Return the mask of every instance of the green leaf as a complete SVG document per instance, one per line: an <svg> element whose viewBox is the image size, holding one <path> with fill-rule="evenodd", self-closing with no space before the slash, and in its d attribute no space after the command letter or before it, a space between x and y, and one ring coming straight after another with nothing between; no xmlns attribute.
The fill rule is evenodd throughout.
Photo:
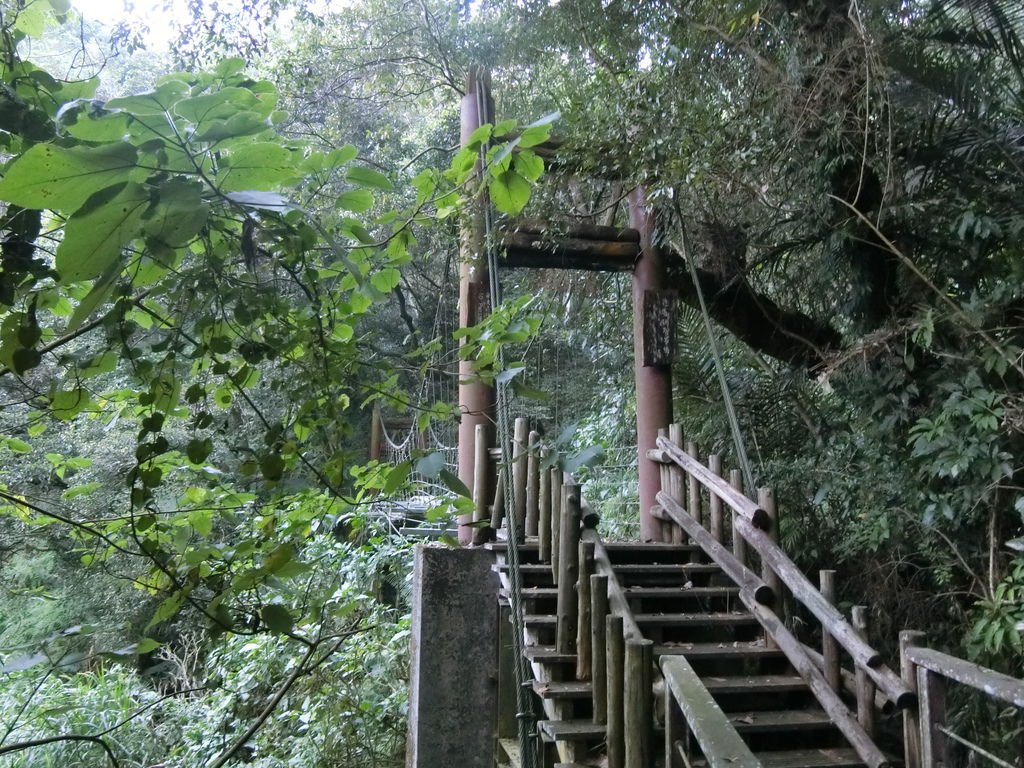
<svg viewBox="0 0 1024 768"><path fill-rule="evenodd" d="M268 555L263 564L266 571L275 575L290 562L294 560L295 552L294 547L290 544L285 543L278 546Z"/></svg>
<svg viewBox="0 0 1024 768"><path fill-rule="evenodd" d="M189 93L190 89L188 85L179 79L167 79L157 85L155 90L132 96L113 99L107 102L106 107L111 110L119 109L137 117L158 117L166 121L166 113L172 109L173 105Z"/></svg>
<svg viewBox="0 0 1024 768"><path fill-rule="evenodd" d="M151 638L143 638L136 646L135 652L140 655L152 652L161 646L161 643Z"/></svg>
<svg viewBox="0 0 1024 768"><path fill-rule="evenodd" d="M142 218L150 202L148 189L138 184L129 183L115 196L107 202L90 206L87 211L74 214L68 220L63 239L57 249L55 265L63 280L69 282L92 279L102 274L120 259L123 246L140 234Z"/></svg>
<svg viewBox="0 0 1024 768"><path fill-rule="evenodd" d="M347 172L346 179L350 182L359 186L386 191L393 190L393 184L385 175L375 170L361 166L356 166L351 168Z"/></svg>
<svg viewBox="0 0 1024 768"><path fill-rule="evenodd" d="M191 98L187 98L177 102L174 107L174 112L180 117L198 126L211 121L221 121L229 119L242 111L251 111L260 106L260 101L252 91L237 87L227 87Z"/></svg>
<svg viewBox="0 0 1024 768"><path fill-rule="evenodd" d="M338 207L345 210L357 213L361 213L367 210L373 205L374 199L372 192L366 189L354 189L345 192L338 197L337 202Z"/></svg>
<svg viewBox="0 0 1024 768"><path fill-rule="evenodd" d="M599 445L594 445L585 449L575 456L567 460L564 467L565 471L571 473L583 467L589 466L601 459L604 455L604 449Z"/></svg>
<svg viewBox="0 0 1024 768"><path fill-rule="evenodd" d="M78 388L68 390L59 390L51 395L50 411L53 416L61 420L69 420L73 418L92 402L87 392Z"/></svg>
<svg viewBox="0 0 1024 768"><path fill-rule="evenodd" d="M193 439L187 445L186 450L186 454L190 462L194 464L202 464L212 451L212 442L210 438L204 438L202 439Z"/></svg>
<svg viewBox="0 0 1024 768"><path fill-rule="evenodd" d="M418 460L416 467L416 472L429 479L436 478L442 471L445 467L445 462L444 455L439 452L434 452Z"/></svg>
<svg viewBox="0 0 1024 768"><path fill-rule="evenodd" d="M63 148L50 144L39 144L32 147L13 163L0 183L0 199L26 208L47 209L68 213L76 211L96 192L145 175L136 168L137 152L129 143L120 143L93 148L87 147Z"/></svg>
<svg viewBox="0 0 1024 768"><path fill-rule="evenodd" d="M188 521L198 534L204 537L208 537L212 533L215 514L214 510L210 509L189 510L188 517Z"/></svg>
<svg viewBox="0 0 1024 768"><path fill-rule="evenodd" d="M271 453L263 457L260 462L261 471L265 479L269 481L279 481L283 475L285 467L284 461L280 454L276 453Z"/></svg>
<svg viewBox="0 0 1024 768"><path fill-rule="evenodd" d="M398 285L400 277L399 269L391 268L387 268L375 273L371 277L371 285L383 294L391 291Z"/></svg>
<svg viewBox="0 0 1024 768"><path fill-rule="evenodd" d="M270 128L266 116L254 111L247 111L234 114L225 120L213 120L206 123L204 129L195 135L195 140L219 142L224 140L257 134Z"/></svg>
<svg viewBox="0 0 1024 768"><path fill-rule="evenodd" d="M14 453L30 453L32 450L32 446L28 443L17 438L4 438L3 441L7 448Z"/></svg>
<svg viewBox="0 0 1024 768"><path fill-rule="evenodd" d="M273 142L259 142L245 145L232 150L218 179L218 188L223 192L230 192L246 190L271 190L288 182L295 174L295 167L292 154L287 148Z"/></svg>
<svg viewBox="0 0 1024 768"><path fill-rule="evenodd" d="M402 462L389 471L382 492L385 496L393 494L396 491L405 483L411 470L411 466L410 462Z"/></svg>
<svg viewBox="0 0 1024 768"><path fill-rule="evenodd" d="M157 204L146 213L144 231L147 236L171 248L178 248L186 245L205 227L209 214L209 205L202 199L203 187L200 183L173 178L159 185L157 192Z"/></svg>
<svg viewBox="0 0 1024 768"><path fill-rule="evenodd" d="M489 187L492 202L499 211L511 215L516 215L520 213L529 201L531 190L529 183L515 171L506 171L493 178Z"/></svg>
<svg viewBox="0 0 1024 768"><path fill-rule="evenodd" d="M65 332L70 333L76 330L91 316L94 311L106 301L113 289L116 277L120 271L120 265L115 261L110 265L105 273L94 283L92 288L89 292L78 304L68 322Z"/></svg>
<svg viewBox="0 0 1024 768"><path fill-rule="evenodd" d="M460 496L467 498L472 498L472 493L468 488L456 475L446 468L440 471L439 475L441 480L447 488Z"/></svg>
<svg viewBox="0 0 1024 768"><path fill-rule="evenodd" d="M542 175L544 171L544 164L543 159L534 153L528 151L524 151L515 154L513 157L513 165L516 171L527 180L533 182L537 181Z"/></svg>
<svg viewBox="0 0 1024 768"><path fill-rule="evenodd" d="M294 625L293 617L285 607L280 605L266 605L261 610L261 617L268 628L273 632L278 634L282 634L290 632Z"/></svg>

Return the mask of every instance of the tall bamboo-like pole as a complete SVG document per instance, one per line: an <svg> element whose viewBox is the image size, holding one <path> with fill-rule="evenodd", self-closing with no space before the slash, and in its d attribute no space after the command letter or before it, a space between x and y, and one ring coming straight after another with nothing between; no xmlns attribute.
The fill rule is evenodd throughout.
<svg viewBox="0 0 1024 768"><path fill-rule="evenodd" d="M490 310L484 207L488 202L482 193L466 205L461 224L459 263L459 327L464 328L477 324L489 314ZM494 412L494 391L474 375L470 359L459 362L459 408L461 415L458 438L458 478L468 487L474 487L475 434L477 425L483 425L489 434ZM467 79L465 95L461 102L461 141L464 146L474 131L481 125L490 121L493 111L489 75L472 69ZM466 524L472 522L472 514L460 516L459 541L463 546L471 543L473 529ZM464 337L459 344L468 343Z"/></svg>
<svg viewBox="0 0 1024 768"><path fill-rule="evenodd" d="M658 429L672 422L671 371L670 365L644 365L645 294L662 289L664 280L662 260L654 239L655 225L653 210L647 203L645 190L640 186L629 195L629 224L640 233L641 255L634 269L632 291L634 347L634 368L637 406L636 413L639 474L640 526L641 541L661 541L661 522L651 515L660 484L660 466L647 457L648 450L655 448Z"/></svg>

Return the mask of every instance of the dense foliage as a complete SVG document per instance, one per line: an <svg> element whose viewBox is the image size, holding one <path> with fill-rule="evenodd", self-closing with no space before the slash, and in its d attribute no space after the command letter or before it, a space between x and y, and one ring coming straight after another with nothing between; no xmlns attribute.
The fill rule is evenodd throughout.
<svg viewBox="0 0 1024 768"><path fill-rule="evenodd" d="M1024 331L1024 9L1014 0L789 0L665 3L658 0L452 3L363 0L332 11L296 0L247 1L233 18L195 2L174 51L187 75L111 61L104 73L38 63L69 7L62 0L0 1L0 149L3 153L0 336L4 516L0 520L0 654L13 693L0 707L0 746L19 764L197 764L244 757L262 765L384 765L400 760L405 547L372 523L373 501L399 490L414 468L440 473L435 456L391 466L364 461L369 407L414 414L422 426L453 418L453 403L423 400L423 382L444 378L458 215L481 145L493 142L485 179L499 213L624 225L623 196L642 182L657 209L669 283L682 297L674 405L691 436L707 449L734 451L697 296L705 294L757 482L774 485L782 503L784 544L806 568L839 567L844 602L870 602L876 642L891 649L898 628L927 628L934 644L1017 675L1024 674ZM501 343L528 340L515 382L534 401L516 407L542 415L551 446L580 465L608 456L586 476L591 497L628 532L631 418L628 284L619 276L504 274L509 305L491 327L466 334L488 377ZM481 130L470 150L458 152L458 100L473 65L492 70L498 117L526 121L558 111L562 150L550 174L529 147L547 136L546 124L517 133L512 121ZM1014 756L1020 725L964 710L993 748ZM143 43L138 29L122 28L116 41L129 48ZM86 26L66 38L86 51Z"/></svg>

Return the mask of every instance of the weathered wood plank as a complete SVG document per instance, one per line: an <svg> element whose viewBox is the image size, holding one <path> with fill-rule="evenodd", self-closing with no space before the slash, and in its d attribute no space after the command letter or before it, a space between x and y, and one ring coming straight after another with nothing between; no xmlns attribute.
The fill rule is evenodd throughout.
<svg viewBox="0 0 1024 768"><path fill-rule="evenodd" d="M1019 707L1024 707L1024 681L926 647L910 646L906 649L906 656L915 664L959 683L978 689L989 696Z"/></svg>
<svg viewBox="0 0 1024 768"><path fill-rule="evenodd" d="M760 768L761 764L742 739L734 726L714 700L711 694L686 660L681 657L664 657L659 661L666 686L681 709L688 725L706 757L708 766L715 768Z"/></svg>

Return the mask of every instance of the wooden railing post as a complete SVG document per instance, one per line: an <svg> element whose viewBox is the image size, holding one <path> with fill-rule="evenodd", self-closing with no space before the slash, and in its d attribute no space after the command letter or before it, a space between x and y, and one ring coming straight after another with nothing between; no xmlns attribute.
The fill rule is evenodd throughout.
<svg viewBox="0 0 1024 768"><path fill-rule="evenodd" d="M921 760L921 719L917 707L911 707L903 710L903 720L905 763L906 768L925 768ZM906 652L908 648L923 644L925 637L925 633L911 630L900 631L899 639L901 662L901 675L904 682L916 695L917 691L917 675L916 666L909 658Z"/></svg>
<svg viewBox="0 0 1024 768"><path fill-rule="evenodd" d="M836 640L826 626L822 624L822 641L823 673L830 687L837 692L841 689L839 648ZM834 606L836 602L835 577L836 570L819 570L819 577L820 592L827 601Z"/></svg>
<svg viewBox="0 0 1024 768"><path fill-rule="evenodd" d="M540 563L547 563L551 561L552 551L551 520L552 503L550 490L551 476L550 471L545 469L539 469L538 501L539 509L538 518L538 551ZM548 455L546 451L541 454L541 467L545 462Z"/></svg>
<svg viewBox="0 0 1024 768"><path fill-rule="evenodd" d="M560 544L562 507L562 494L563 476L561 468L553 467L550 472L551 524L551 561L553 582L557 585L559 573L559 561L561 549Z"/></svg>
<svg viewBox="0 0 1024 768"><path fill-rule="evenodd" d="M771 488L760 488L758 492L758 504L767 513L770 527L767 533L773 543L778 544L779 539L778 528L778 515L773 492ZM765 559L762 556L761 571L762 579L772 590L776 596L777 614L785 621L785 598L782 588L781 580ZM766 646L771 648L776 647L774 640L766 634Z"/></svg>
<svg viewBox="0 0 1024 768"><path fill-rule="evenodd" d="M731 525L732 547L733 553L736 559L744 566L748 566L747 544L744 538L737 529L736 522L736 518L737 514L735 510L731 510ZM743 482L741 469L732 469L730 472L730 485L739 492L743 494Z"/></svg>
<svg viewBox="0 0 1024 768"><path fill-rule="evenodd" d="M688 485L688 493L687 510L691 517L703 527L704 523L702 514L701 485L697 477L687 471ZM699 460L698 449L695 442L689 440L686 447L687 453L695 460ZM690 556L691 562L696 563L700 562L701 558L700 552L695 549Z"/></svg>
<svg viewBox="0 0 1024 768"><path fill-rule="evenodd" d="M473 544L479 545L483 544L489 539L490 531L483 526L483 522L488 520L487 499L488 482L489 476L487 434L486 426L482 424L477 424L474 431L475 441L473 499L474 504L473 521L475 525L472 535Z"/></svg>
<svg viewBox="0 0 1024 768"><path fill-rule="evenodd" d="M859 665L855 665L856 691L858 714L858 720L866 732L874 739L876 735L875 712L875 701L876 687L866 671ZM852 607L852 623L859 636L868 643L868 625L867 610L865 606L860 605Z"/></svg>
<svg viewBox="0 0 1024 768"><path fill-rule="evenodd" d="M577 680L585 681L591 679L592 659L591 640L592 636L591 593L591 577L594 572L594 558L595 546L593 542L580 541L578 545L579 572L578 577L577 596L578 606L577 611L578 617L576 643L576 654L577 658L576 675Z"/></svg>
<svg viewBox="0 0 1024 768"><path fill-rule="evenodd" d="M493 505L491 511L491 528L495 531L500 529L504 520L504 502L505 472L500 467L497 475Z"/></svg>
<svg viewBox="0 0 1024 768"><path fill-rule="evenodd" d="M721 498L717 496L714 492L709 491L709 531L714 539L719 542L723 542L724 534L723 505ZM716 454L711 454L708 458L708 464L709 470L718 476L722 476L722 461L720 456Z"/></svg>
<svg viewBox="0 0 1024 768"><path fill-rule="evenodd" d="M659 464L660 484L660 489L665 492L671 493L672 479L670 464L663 464ZM668 542L672 540L672 530L674 527L669 520L660 520L661 542ZM667 428L658 428L658 437L668 437L669 433Z"/></svg>
<svg viewBox="0 0 1024 768"><path fill-rule="evenodd" d="M622 616L609 614L606 619L607 673L607 716L606 737L608 768L624 768L625 761L624 726L624 694L625 648Z"/></svg>
<svg viewBox="0 0 1024 768"><path fill-rule="evenodd" d="M374 405L371 414L369 457L370 460L380 460L382 455L383 431L383 426L381 412L378 405Z"/></svg>
<svg viewBox="0 0 1024 768"><path fill-rule="evenodd" d="M921 764L930 768L942 768L949 765L946 735L939 729L946 726L945 697L945 677L918 665L916 669L920 713L921 737Z"/></svg>
<svg viewBox="0 0 1024 768"><path fill-rule="evenodd" d="M593 707L593 723L604 725L607 721L607 619L609 607L608 594L608 579L606 575L592 574L590 578L591 619L591 672Z"/></svg>
<svg viewBox="0 0 1024 768"><path fill-rule="evenodd" d="M526 460L525 516L525 534L529 537L538 537L539 517L539 486L540 482L539 459L539 452L540 436L538 432L530 431L528 439L528 454Z"/></svg>
<svg viewBox="0 0 1024 768"><path fill-rule="evenodd" d="M562 487L562 504L561 521L556 623L556 645L558 653L568 654L573 652L577 633L578 609L576 590L579 572L580 507L580 489L578 485L566 483Z"/></svg>
<svg viewBox="0 0 1024 768"><path fill-rule="evenodd" d="M525 536L526 508L526 463L524 455L527 449L528 431L528 424L526 418L516 418L514 425L514 435L512 451L513 508L516 522L517 538L521 544Z"/></svg>
<svg viewBox="0 0 1024 768"><path fill-rule="evenodd" d="M652 741L653 719L652 707L653 641L647 639L631 640L626 643L624 698L625 762L625 768L649 768L653 763Z"/></svg>
<svg viewBox="0 0 1024 768"><path fill-rule="evenodd" d="M683 505L684 472L674 463L669 464L670 487L666 490L678 504ZM669 439L678 446L682 446L684 438L682 424L674 423L669 426ZM671 526L671 543L680 544L684 542L686 538L682 529L678 526Z"/></svg>

